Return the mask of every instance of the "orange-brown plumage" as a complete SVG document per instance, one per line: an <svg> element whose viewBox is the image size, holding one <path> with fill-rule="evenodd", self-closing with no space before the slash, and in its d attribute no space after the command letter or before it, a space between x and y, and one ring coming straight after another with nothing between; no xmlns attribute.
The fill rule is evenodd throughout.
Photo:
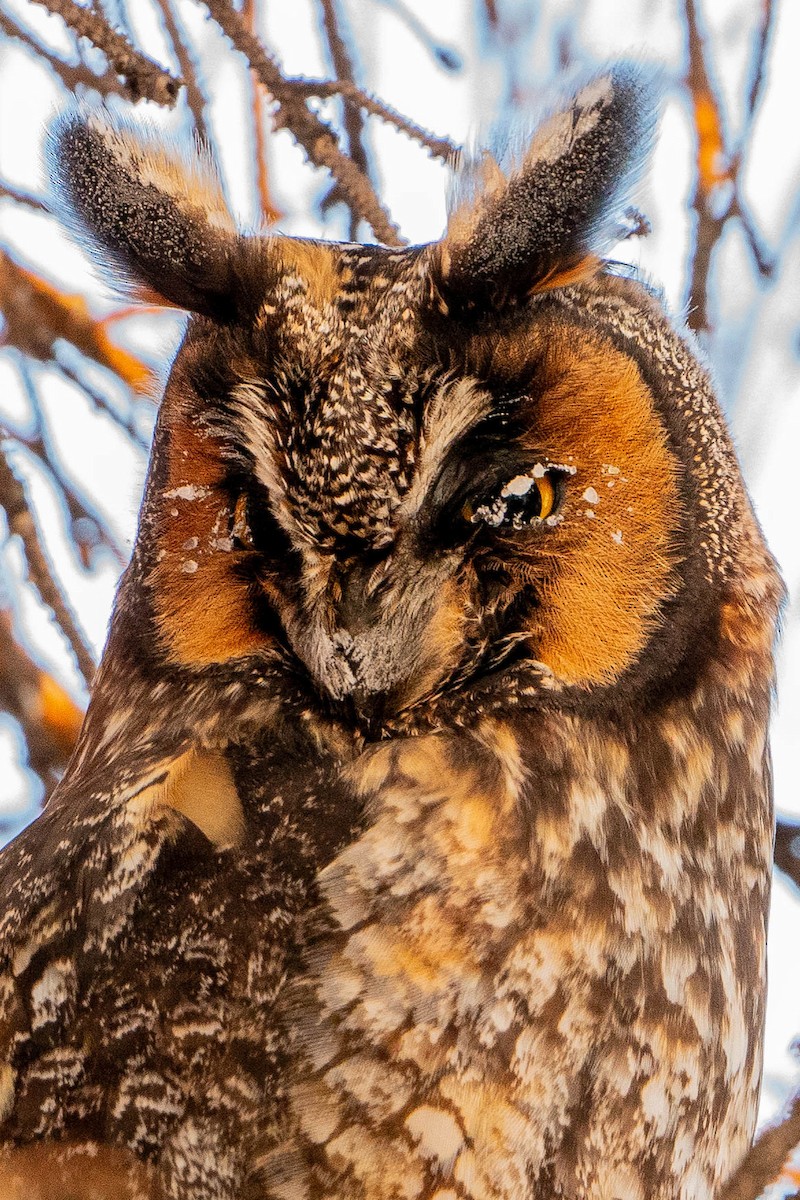
<svg viewBox="0 0 800 1200"><path fill-rule="evenodd" d="M6 907L0 912L0 1132L39 1187L44 1157L76 1143L146 1164L136 1198L227 1200L706 1200L735 1166L753 1134L760 1073L771 833L768 725L780 581L760 535L707 374L646 286L617 276L603 258L653 120L642 79L625 67L593 79L556 111L509 174L494 164L476 172L440 244L403 250L240 236L230 221L213 175L184 167L129 131L69 120L57 135L58 172L72 207L117 271L193 313L163 399L140 525L78 750L49 810L0 859Z"/></svg>

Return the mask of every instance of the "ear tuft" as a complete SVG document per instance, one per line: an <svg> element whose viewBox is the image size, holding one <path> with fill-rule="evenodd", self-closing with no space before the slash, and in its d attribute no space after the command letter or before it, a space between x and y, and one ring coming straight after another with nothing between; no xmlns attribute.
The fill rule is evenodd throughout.
<svg viewBox="0 0 800 1200"><path fill-rule="evenodd" d="M656 125L655 89L645 73L629 65L619 65L591 79L539 126L521 159L507 174L489 154L466 165L445 236L436 249L432 271L432 285L443 308L450 312L502 307L522 300L533 293L567 285L594 273L600 266L602 253L618 238L620 215L643 162Z"/></svg>
<svg viewBox="0 0 800 1200"><path fill-rule="evenodd" d="M220 182L209 157L201 148L193 157L165 145L158 132L111 121L106 114L77 114L59 120L51 131L48 148L49 171L59 193L58 202L65 219L89 243L102 270L126 290L147 301L166 304L222 318L233 309L235 265L242 240L229 211Z"/></svg>

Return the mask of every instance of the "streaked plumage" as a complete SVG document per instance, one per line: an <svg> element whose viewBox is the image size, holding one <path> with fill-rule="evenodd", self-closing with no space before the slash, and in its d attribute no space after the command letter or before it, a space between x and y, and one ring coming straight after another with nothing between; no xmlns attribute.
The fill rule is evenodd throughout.
<svg viewBox="0 0 800 1200"><path fill-rule="evenodd" d="M52 153L64 195L107 266L126 275L137 293L191 309L192 316L163 398L134 557L124 577L80 745L51 805L2 855L1 1092L8 1191L65 1200L77 1177L87 1196L228 1200L705 1200L736 1164L752 1138L761 1068L765 938L772 828L767 738L779 580L759 532L708 377L650 289L603 262L653 121L646 87L623 67L592 80L546 122L509 176L488 159L474 168L441 243L404 250L239 236L208 166L172 159L151 140L93 117L62 124Z"/></svg>

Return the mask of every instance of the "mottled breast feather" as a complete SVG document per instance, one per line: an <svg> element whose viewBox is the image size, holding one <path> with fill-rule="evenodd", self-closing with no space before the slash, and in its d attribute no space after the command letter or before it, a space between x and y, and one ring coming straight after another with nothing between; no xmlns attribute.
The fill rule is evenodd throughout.
<svg viewBox="0 0 800 1200"><path fill-rule="evenodd" d="M556 106L515 163L468 163L442 240L401 250L239 233L213 170L101 115L67 117L54 131L51 160L70 220L108 273L137 296L192 313L162 399L138 533L78 746L47 811L0 856L0 1194L25 1200L219 1200L708 1200L739 1162L753 1136L760 1079L772 825L768 734L780 580L758 529L708 373L651 289L606 261L654 126L652 96L643 74L623 65L597 75Z"/></svg>

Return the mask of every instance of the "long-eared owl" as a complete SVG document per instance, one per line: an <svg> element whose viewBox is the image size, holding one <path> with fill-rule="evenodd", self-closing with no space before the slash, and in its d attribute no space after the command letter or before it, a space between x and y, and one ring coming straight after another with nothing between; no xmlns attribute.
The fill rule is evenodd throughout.
<svg viewBox="0 0 800 1200"><path fill-rule="evenodd" d="M161 404L140 524L78 748L50 806L0 859L0 1102L4 1196L249 1200L708 1200L751 1141L760 1078L772 824L767 732L780 582L755 520L707 373L651 288L607 260L654 121L648 87L634 69L620 66L590 80L553 111L509 170L487 155L467 170L442 241L403 249L240 234L209 164L166 151L154 137L95 115L62 121L51 144L57 180L78 227L136 294L191 313Z"/></svg>

